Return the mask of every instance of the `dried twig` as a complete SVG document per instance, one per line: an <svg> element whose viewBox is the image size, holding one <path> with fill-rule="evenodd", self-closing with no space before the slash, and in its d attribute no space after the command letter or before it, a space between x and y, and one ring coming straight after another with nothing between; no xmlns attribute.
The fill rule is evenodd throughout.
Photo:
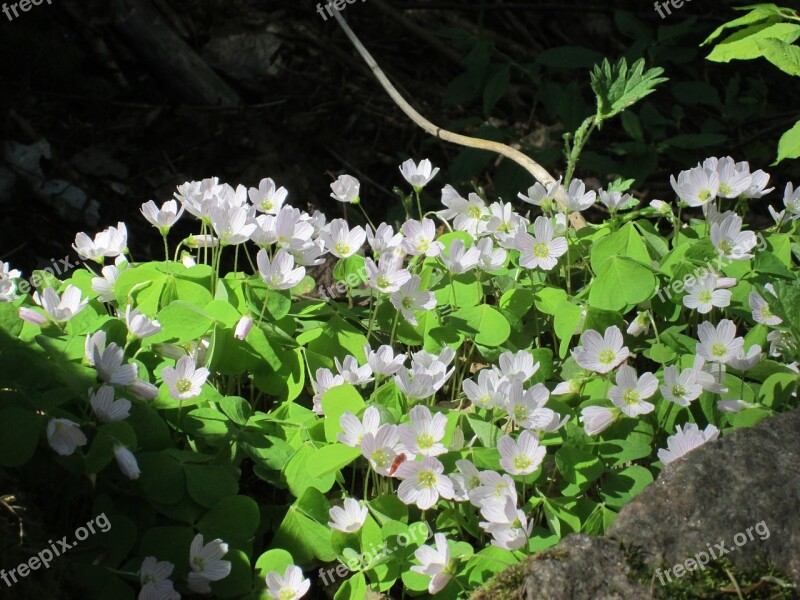
<svg viewBox="0 0 800 600"><path fill-rule="evenodd" d="M546 186L551 184L556 180L548 171L531 158L518 150L502 143L457 134L440 128L424 117L405 100L386 76L375 60L347 24L339 11L333 10L334 16L344 32L385 90L402 111L416 124L431 135L448 142L467 147L495 152L511 160L525 169L538 181ZM579 213L573 211L570 215L570 221L575 229L579 229L585 226L586 222ZM564 190L560 189L556 197L556 201L562 209L566 209L566 199Z"/></svg>

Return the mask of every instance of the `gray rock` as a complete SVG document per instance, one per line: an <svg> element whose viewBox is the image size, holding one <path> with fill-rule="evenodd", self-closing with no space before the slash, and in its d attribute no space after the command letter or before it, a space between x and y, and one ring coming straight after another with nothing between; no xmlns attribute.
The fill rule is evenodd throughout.
<svg viewBox="0 0 800 600"><path fill-rule="evenodd" d="M721 554L724 549L729 551L723 556L737 567L751 569L765 563L774 566L800 584L800 409L765 420L752 428L741 429L697 449L686 456L666 466L657 480L623 508L608 535L638 548L644 561L654 567L669 567L701 552Z"/></svg>
<svg viewBox="0 0 800 600"><path fill-rule="evenodd" d="M515 576L522 578L520 600L564 600L568 599L587 600L650 600L654 598L643 585L633 579L620 544L607 538L593 537L581 534L567 536L558 546L542 552L520 566ZM502 595L476 596L476 599L487 598L502 598Z"/></svg>
<svg viewBox="0 0 800 600"><path fill-rule="evenodd" d="M666 584L665 571L688 559L714 561L723 557L742 570L750 571L774 567L800 585L800 415L799 409L764 420L753 428L741 429L699 448L665 467L657 480L623 508L606 537L597 538L579 534L570 535L557 545L505 571L473 596L473 600L499 600L505 598L556 600L653 599L660 588L654 574L653 591L643 584L626 559L631 556L661 573Z"/></svg>

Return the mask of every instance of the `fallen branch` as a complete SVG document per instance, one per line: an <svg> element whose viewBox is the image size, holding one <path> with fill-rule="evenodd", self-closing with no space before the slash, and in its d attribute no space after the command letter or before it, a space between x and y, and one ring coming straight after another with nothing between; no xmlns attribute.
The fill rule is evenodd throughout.
<svg viewBox="0 0 800 600"><path fill-rule="evenodd" d="M547 186L555 182L555 178L543 167L534 160L518 150L502 143L457 134L441 128L432 123L419 113L406 101L389 80L378 64L351 29L338 11L334 10L333 15L344 32L385 90L402 111L416 124L431 135L448 142L471 148L495 152L511 160L525 169L540 183ZM576 230L585 226L586 222L578 212L572 212L569 216L571 223ZM556 200L559 206L566 212L566 193L561 187L556 196Z"/></svg>

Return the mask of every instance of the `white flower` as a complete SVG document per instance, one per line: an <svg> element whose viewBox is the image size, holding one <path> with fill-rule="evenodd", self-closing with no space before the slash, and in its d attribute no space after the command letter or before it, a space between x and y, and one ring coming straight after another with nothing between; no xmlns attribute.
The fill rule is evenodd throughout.
<svg viewBox="0 0 800 600"><path fill-rule="evenodd" d="M185 208L189 213L200 219L207 219L208 215L208 210L219 203L218 195L221 189L218 178L206 178L202 181L187 182L178 186L174 196Z"/></svg>
<svg viewBox="0 0 800 600"><path fill-rule="evenodd" d="M699 166L690 170L681 172L676 182L674 176L670 177L671 184L678 197L690 206L695 207L703 206L712 200L717 196L719 188L719 175L716 171L710 172Z"/></svg>
<svg viewBox="0 0 800 600"><path fill-rule="evenodd" d="M719 222L715 222L711 224L710 234L712 242L719 254L733 261L750 259L754 256L750 252L757 244L757 238L752 231L741 231L742 218L735 214L731 214Z"/></svg>
<svg viewBox="0 0 800 600"><path fill-rule="evenodd" d="M681 406L689 406L691 402L699 397L702 392L702 387L698 382L698 372L693 369L686 369L680 372L677 367L673 365L665 368L663 373L664 379L664 385L660 386L661 393L664 398Z"/></svg>
<svg viewBox="0 0 800 600"><path fill-rule="evenodd" d="M447 452L447 448L441 443L447 424L447 417L441 413L432 414L428 407L421 404L412 408L410 412L410 424L401 424L398 429L400 439L404 446L413 453L428 456L436 456Z"/></svg>
<svg viewBox="0 0 800 600"><path fill-rule="evenodd" d="M499 465L508 473L514 475L529 475L538 469L546 455L546 449L539 445L538 436L526 430L521 432L517 441L508 435L504 435L498 442L497 446L501 456Z"/></svg>
<svg viewBox="0 0 800 600"><path fill-rule="evenodd" d="M604 204L609 210L613 214L621 208L624 207L633 200L632 196L629 194L623 194L618 191L608 191L600 190L599 195L600 202Z"/></svg>
<svg viewBox="0 0 800 600"><path fill-rule="evenodd" d="M480 251L473 245L467 250L462 239L456 239L452 241L449 250L449 254L445 254L443 246L440 250L440 258L451 273L460 274L471 270L476 267L480 258Z"/></svg>
<svg viewBox="0 0 800 600"><path fill-rule="evenodd" d="M345 384L343 376L338 374L334 376L332 372L326 368L318 368L315 374L315 378L312 382L312 386L315 392L313 399L313 411L320 416L324 416L324 413L321 402L324 395L328 390Z"/></svg>
<svg viewBox="0 0 800 600"><path fill-rule="evenodd" d="M283 248L300 245L311 240L315 232L314 227L308 220L308 215L293 207L286 205L281 208L275 218L274 225L274 240L268 243L276 243ZM269 223L265 219L264 223ZM270 214L265 216L269 218Z"/></svg>
<svg viewBox="0 0 800 600"><path fill-rule="evenodd" d="M589 330L583 333L581 337L581 346L572 351L573 356L578 364L582 368L600 373L606 373L614 369L629 356L629 349L623 346L623 336L617 326L611 326L606 329L602 338L597 331Z"/></svg>
<svg viewBox="0 0 800 600"><path fill-rule="evenodd" d="M431 310L435 307L437 302L433 293L428 291L419 291L421 281L418 276L412 276L400 289L391 295L390 300L393 306L402 313L403 317L412 325L417 326L417 321L414 312L421 310Z"/></svg>
<svg viewBox="0 0 800 600"><path fill-rule="evenodd" d="M728 400L721 400L717 402L717 408L720 412L727 413L737 413L750 408L758 406L740 399L730 399Z"/></svg>
<svg viewBox="0 0 800 600"><path fill-rule="evenodd" d="M530 379L537 372L540 367L540 363L535 363L532 355L528 351L522 350L515 353L508 351L502 353L499 357L499 374L509 380L512 380L524 382Z"/></svg>
<svg viewBox="0 0 800 600"><path fill-rule="evenodd" d="M113 385L126 386L133 383L138 372L138 367L136 363L124 364L124 350L113 342L106 346L106 333L101 330L92 335L87 335L85 346L85 356L87 360L96 370L100 379Z"/></svg>
<svg viewBox="0 0 800 600"><path fill-rule="evenodd" d="M80 289L70 283L66 288L61 296L52 288L48 287L43 290L41 296L37 291L33 295L34 301L46 311L52 320L61 323L67 322L83 310L89 302L88 298L82 298Z"/></svg>
<svg viewBox="0 0 800 600"><path fill-rule="evenodd" d="M581 414L581 420L584 426L585 433L590 436L596 435L600 433L610 426L616 419L620 413L614 409L601 406L589 406L582 409Z"/></svg>
<svg viewBox="0 0 800 600"><path fill-rule="evenodd" d="M794 189L793 184L789 181L785 188L783 202L785 209L782 213L788 213L790 220L794 220L800 217L800 187Z"/></svg>
<svg viewBox="0 0 800 600"><path fill-rule="evenodd" d="M771 332L767 335L767 339L770 343L770 347L769 354L774 357L780 356L789 349L791 349L793 345L793 336L787 332L786 332L776 330Z"/></svg>
<svg viewBox="0 0 800 600"><path fill-rule="evenodd" d="M462 459L455 462L458 472L454 473L449 476L454 486L454 500L461 502L469 501L469 492L481 485L480 477L480 473L473 463L466 459Z"/></svg>
<svg viewBox="0 0 800 600"><path fill-rule="evenodd" d="M488 504L497 504L504 505L507 497L511 499L514 505L516 505L517 499L517 493L514 481L509 475L505 474L501 475L494 471L481 471L478 476L480 481L480 485L472 488L469 492L469 499L472 504L477 507L481 507Z"/></svg>
<svg viewBox="0 0 800 600"><path fill-rule="evenodd" d="M120 469L125 476L132 480L138 479L141 473L135 457L131 451L121 444L115 443L113 447L114 456Z"/></svg>
<svg viewBox="0 0 800 600"><path fill-rule="evenodd" d="M123 268L121 270L119 266L111 265L103 267L101 271L103 277L96 277L92 278L91 282L92 290L99 294L98 299L104 302L111 302L115 300L114 285L121 272L127 264L126 262L123 266L123 261L118 261Z"/></svg>
<svg viewBox="0 0 800 600"><path fill-rule="evenodd" d="M489 206L490 216L486 226L486 231L492 234L499 244L509 248L513 246L516 235L527 227L528 221L515 212L510 203L495 202Z"/></svg>
<svg viewBox="0 0 800 600"><path fill-rule="evenodd" d="M401 246L403 241L403 235L399 232L395 234L393 227L385 223L381 223L374 232L371 226L367 226L366 231L367 240L372 250L376 255L380 256L386 253L394 254Z"/></svg>
<svg viewBox="0 0 800 600"><path fill-rule="evenodd" d="M683 303L687 308L696 309L698 313L705 314L709 312L715 307L721 308L729 306L732 293L726 289L717 289L719 277L714 273L708 272L703 276L685 287L687 293L683 299Z"/></svg>
<svg viewBox="0 0 800 600"><path fill-rule="evenodd" d="M243 185L239 185L235 188L228 184L222 184L219 188L217 194L217 207L225 210L243 208L249 208L247 202L247 189ZM211 210L209 210L209 216L211 216Z"/></svg>
<svg viewBox="0 0 800 600"><path fill-rule="evenodd" d="M480 507L481 514L487 521L479 523L480 527L493 535L492 545L508 550L514 550L523 547L531 534L534 522L529 523L523 511L516 508L516 502L509 497L505 497L503 502L486 503Z"/></svg>
<svg viewBox="0 0 800 600"><path fill-rule="evenodd" d="M19 318L36 326L42 327L48 323L47 317L39 312L24 306L19 308Z"/></svg>
<svg viewBox="0 0 800 600"><path fill-rule="evenodd" d="M538 182L527 189L527 196L519 192L517 197L521 200L530 204L541 207L544 212L548 213L552 212L555 198L561 186L560 181L553 181L546 187Z"/></svg>
<svg viewBox="0 0 800 600"><path fill-rule="evenodd" d="M338 441L346 445L353 447L360 447L364 437L367 433L376 435L381 425L380 420L380 414L377 408L371 406L366 409L363 415L363 419L359 420L352 412L346 412L342 414L339 421L343 432L336 435Z"/></svg>
<svg viewBox="0 0 800 600"><path fill-rule="evenodd" d="M362 505L357 499L351 498L345 498L343 507L336 506L329 508L329 513L331 520L328 524L329 527L345 533L353 533L359 531L363 526L368 514L368 508Z"/></svg>
<svg viewBox="0 0 800 600"><path fill-rule="evenodd" d="M260 276L267 286L274 290L283 290L292 288L299 284L305 275L305 267L294 267L295 262L293 256L284 250L279 250L271 262L265 249L261 249L257 255L257 263Z"/></svg>
<svg viewBox="0 0 800 600"><path fill-rule="evenodd" d="M724 157L717 162L716 166L716 170L719 175L719 184L718 193L719 197L731 199L736 198L743 194L750 188L752 179L749 170L749 165L746 163L740 163L737 165L732 157Z"/></svg>
<svg viewBox="0 0 800 600"><path fill-rule="evenodd" d="M506 250L502 248L495 249L491 238L485 237L478 241L476 246L480 254L478 264L478 268L484 271L493 271L499 269L505 264L507 256Z"/></svg>
<svg viewBox="0 0 800 600"><path fill-rule="evenodd" d="M672 215L672 210L669 204L661 200L652 200L649 205L659 213L663 216Z"/></svg>
<svg viewBox="0 0 800 600"><path fill-rule="evenodd" d="M369 345L365 345L364 349L368 364L375 375L384 376L394 375L404 364L407 358L407 354L399 354L395 355L391 346L385 345L380 346L377 350L373 351Z"/></svg>
<svg viewBox="0 0 800 600"><path fill-rule="evenodd" d="M566 253L568 248L566 237L553 237L553 229L551 221L544 217L537 217L534 223L534 235L532 236L525 231L519 231L514 239L514 247L521 251L519 262L521 267L531 269L540 268L548 271L553 269L557 264L557 258Z"/></svg>
<svg viewBox="0 0 800 600"><path fill-rule="evenodd" d="M177 362L175 367L167 366L161 372L162 379L169 387L171 397L177 400L182 400L196 397L200 395L204 384L210 375L210 371L206 367L196 368L196 363L194 358L190 356L182 356Z"/></svg>
<svg viewBox="0 0 800 600"><path fill-rule="evenodd" d="M329 196L340 202L347 203L358 204L360 200L359 196L360 192L360 181L354 177L345 174L338 177L337 180L330 185L332 192Z"/></svg>
<svg viewBox="0 0 800 600"><path fill-rule="evenodd" d="M160 209L153 200L151 200L141 205L140 211L148 222L159 230L164 236L182 215L185 209L184 205L179 209L176 201L172 200L166 201Z"/></svg>
<svg viewBox="0 0 800 600"><path fill-rule="evenodd" d="M701 341L697 344L696 351L699 356L708 361L720 363L727 363L733 358L739 355L743 347L744 339L736 336L736 325L728 319L722 319L716 327L710 322L702 322L698 328L698 335Z"/></svg>
<svg viewBox="0 0 800 600"><path fill-rule="evenodd" d="M740 371L747 371L753 367L762 360L762 347L754 343L745 354L743 347L736 356L730 359L729 363L731 367Z"/></svg>
<svg viewBox="0 0 800 600"><path fill-rule="evenodd" d="M47 431L47 436L48 442L52 449L60 455L67 456L73 454L76 448L87 444L87 439L85 435L81 430L78 424L68 419L57 418L48 420Z"/></svg>
<svg viewBox="0 0 800 600"><path fill-rule="evenodd" d="M444 589L452 577L455 570L450 551L445 535L437 532L434 536L435 546L423 545L415 551L415 557L421 564L409 567L413 571L431 577L428 587L429 594L433 595Z"/></svg>
<svg viewBox="0 0 800 600"><path fill-rule="evenodd" d="M369 462L372 467L377 473L387 477L390 476L389 471L395 458L398 453L399 437L396 425L384 424L378 428L376 433L368 432L363 435L361 442L361 448L362 454Z"/></svg>
<svg viewBox="0 0 800 600"><path fill-rule="evenodd" d="M161 324L156 320L150 320L137 309L132 310L132 305L126 306L125 319L129 333L134 336L141 339L157 334L161 331Z"/></svg>
<svg viewBox="0 0 800 600"><path fill-rule="evenodd" d="M574 378L569 380L558 383L551 393L553 395L580 394L583 382L580 379Z"/></svg>
<svg viewBox="0 0 800 600"><path fill-rule="evenodd" d="M156 386L146 381L137 378L133 382L127 389L137 398L141 400L151 400L157 397L160 389Z"/></svg>
<svg viewBox="0 0 800 600"><path fill-rule="evenodd" d="M19 297L14 280L0 277L0 302L11 302L15 300Z"/></svg>
<svg viewBox="0 0 800 600"><path fill-rule="evenodd" d="M775 326L782 323L782 319L773 314L767 301L758 292L752 291L749 296L749 304L752 314L753 319L758 323L771 326ZM775 297L775 293L772 284L766 284L765 289Z"/></svg>
<svg viewBox="0 0 800 600"><path fill-rule="evenodd" d="M268 593L273 600L297 600L306 595L310 588L311 583L309 579L304 579L302 569L295 565L290 565L286 567L283 577L276 571L270 571L266 576L266 582L268 589Z"/></svg>
<svg viewBox="0 0 800 600"><path fill-rule="evenodd" d="M506 399L504 407L512 421L516 424L526 429L546 429L552 421L555 413L550 409L544 407L549 398L549 392L543 384L539 383L523 392L521 381L514 380L503 384L502 391L505 395Z"/></svg>
<svg viewBox="0 0 800 600"><path fill-rule="evenodd" d="M220 539L215 539L203 545L203 534L197 534L190 545L190 566L192 570L188 578L189 588L193 591L199 593L210 593L209 582L222 580L231 573L231 561L220 560L228 551L228 545Z"/></svg>
<svg viewBox="0 0 800 600"><path fill-rule="evenodd" d="M431 219L425 218L421 221L411 220L406 221L402 226L402 231L404 235L403 246L404 250L410 255L414 256L423 255L429 257L433 257L438 255L443 247L442 242L435 241L436 231L434 222Z"/></svg>
<svg viewBox="0 0 800 600"><path fill-rule="evenodd" d="M436 175L440 169L432 167L430 160L426 159L421 160L418 165L411 159L407 159L400 167L401 173L406 180L417 192L427 185Z"/></svg>
<svg viewBox="0 0 800 600"><path fill-rule="evenodd" d="M573 179L570 184L567 194L567 208L572 212L581 212L589 208L595 203L596 197L596 192L592 191L586 192L585 185L583 181L577 179Z"/></svg>
<svg viewBox="0 0 800 600"><path fill-rule="evenodd" d="M439 388L437 385L439 379L430 374L424 373L417 374L405 368L401 368L394 376L395 383L400 390L408 399L415 400L420 400L428 398L435 394Z"/></svg>
<svg viewBox="0 0 800 600"><path fill-rule="evenodd" d="M659 459L666 465L670 463L707 442L716 439L719 434L719 430L713 425L709 424L704 430L700 430L696 424L692 423L687 423L682 428L678 424L676 433L667 439L667 443L668 449L659 449L658 454Z"/></svg>
<svg viewBox="0 0 800 600"><path fill-rule="evenodd" d="M774 187L767 189L766 188L769 182L770 176L762 170L758 170L751 173L751 183L749 188L742 193L743 198L757 199L767 195L775 189ZM747 165L747 170L749 170L749 165L746 163L737 163L737 169L740 164Z"/></svg>
<svg viewBox="0 0 800 600"><path fill-rule="evenodd" d="M439 211L437 215L446 220L453 220L453 226L455 230L467 232L474 236L482 234L486 229L486 218L489 213L484 201L476 193L470 193L467 199L462 198L454 188L448 184L442 189L442 203L447 209Z"/></svg>
<svg viewBox="0 0 800 600"><path fill-rule="evenodd" d="M89 391L90 404L95 414L100 422L105 423L124 420L128 417L131 406L131 402L124 398L114 399L115 392L113 386L104 385L99 388L96 393L91 389Z"/></svg>
<svg viewBox="0 0 800 600"><path fill-rule="evenodd" d="M645 372L638 378L635 368L623 364L619 369L616 375L616 384L609 389L609 396L613 403L625 414L630 417L634 417L652 412L656 407L651 403L645 401L658 390L658 380L651 372Z"/></svg>
<svg viewBox="0 0 800 600"><path fill-rule="evenodd" d="M288 191L283 187L277 188L275 182L270 178L265 178L260 181L258 188L249 188L248 193L251 202L259 212L270 214L277 214L283 205L288 195Z"/></svg>
<svg viewBox="0 0 800 600"><path fill-rule="evenodd" d="M365 261L365 268L369 278L368 283L369 287L382 293L389 294L398 291L402 285L408 281L411 277L411 273L406 269L391 255L383 255L379 260L377 266L372 259L368 258Z"/></svg>
<svg viewBox="0 0 800 600"><path fill-rule="evenodd" d="M142 563L139 572L139 577L142 587L138 596L138 600L180 600L180 594L174 590L173 583L170 579L174 569L174 564L168 561L158 561L154 556L147 556Z"/></svg>
<svg viewBox="0 0 800 600"><path fill-rule="evenodd" d="M632 320L627 329L627 333L633 337L637 337L642 334L648 332L650 324L649 313L646 311L640 311L634 320Z"/></svg>
<svg viewBox="0 0 800 600"><path fill-rule="evenodd" d="M359 366L357 359L351 355L347 355L341 363L338 358L334 356L334 361L338 372L346 383L357 386L363 385L369 382L373 381L372 370L369 364Z"/></svg>
<svg viewBox="0 0 800 600"><path fill-rule="evenodd" d="M426 510L434 506L440 498L452 499L454 491L452 482L447 476L443 474L444 468L440 461L432 456L424 456L421 462L415 461L405 461L397 468L396 477L402 480L397 491L398 498L405 504L415 504L421 510Z"/></svg>
<svg viewBox="0 0 800 600"><path fill-rule="evenodd" d="M183 241L183 244L189 248L195 249L200 248L216 248L220 246L220 240L214 236L209 234L203 235L191 235Z"/></svg>
<svg viewBox="0 0 800 600"><path fill-rule="evenodd" d="M320 239L324 241L325 247L330 253L339 258L347 258L358 252L366 241L366 232L362 227L356 226L351 230L345 219L334 219L320 235Z"/></svg>
<svg viewBox="0 0 800 600"><path fill-rule="evenodd" d="M254 324L253 319L246 315L240 318L235 328L234 335L236 339L242 340L246 339L247 336Z"/></svg>
<svg viewBox="0 0 800 600"><path fill-rule="evenodd" d="M489 409L502 404L504 398L502 393L500 376L494 369L481 369L477 375L477 382L472 379L464 379L462 383L462 388L467 398L478 408Z"/></svg>
<svg viewBox="0 0 800 600"><path fill-rule="evenodd" d="M256 230L257 226L255 220L251 214L251 210L243 206L233 206L231 207L215 207L211 209L210 214L211 224L218 238L223 245L237 245L246 242Z"/></svg>
<svg viewBox="0 0 800 600"><path fill-rule="evenodd" d="M110 227L98 234L95 239L99 246L103 247L104 251L104 256L114 258L127 252L127 232L126 225L122 222L118 222L117 227Z"/></svg>

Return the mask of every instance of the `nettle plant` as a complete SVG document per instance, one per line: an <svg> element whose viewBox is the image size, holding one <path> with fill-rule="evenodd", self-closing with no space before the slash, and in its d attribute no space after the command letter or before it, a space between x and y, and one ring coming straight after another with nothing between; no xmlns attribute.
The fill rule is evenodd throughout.
<svg viewBox="0 0 800 600"><path fill-rule="evenodd" d="M404 223L372 225L361 203L359 181L345 174L331 185L334 199L363 209L366 227L289 206L286 190L267 178L250 190L209 179L180 186L173 201L143 204L141 213L164 237L165 261L137 262L131 258L124 223L94 235L78 234L74 248L86 263L63 282L46 272L34 273L45 286L32 297L15 293L21 274L2 265L0 464L46 474L54 460L96 510L110 516L112 531L86 541L74 558L76 571L98 597L178 598L183 595L286 600L330 591L337 598L365 598L369 592L460 598L498 572L576 531L603 535L622 506L649 484L664 466L711 439L796 405L800 294L796 265L800 193L787 183L780 212L770 207L775 223L759 233L744 226L750 204L766 202L769 175L729 158L712 158L672 179L676 203L654 200L644 207L626 191L631 182L617 181L597 193L577 179L528 189L518 206L444 186L441 209L423 214L421 198L437 174L428 160L405 162L400 170L413 191L400 194L408 215ZM633 86L597 86L616 102L603 102L567 148L571 174L586 138L606 117L623 110ZM345 292L340 298L319 297L312 276L325 264ZM170 248L170 229L189 215L199 220L199 232ZM587 225L580 214L590 208L608 217ZM220 268L232 258L233 272Z"/></svg>

